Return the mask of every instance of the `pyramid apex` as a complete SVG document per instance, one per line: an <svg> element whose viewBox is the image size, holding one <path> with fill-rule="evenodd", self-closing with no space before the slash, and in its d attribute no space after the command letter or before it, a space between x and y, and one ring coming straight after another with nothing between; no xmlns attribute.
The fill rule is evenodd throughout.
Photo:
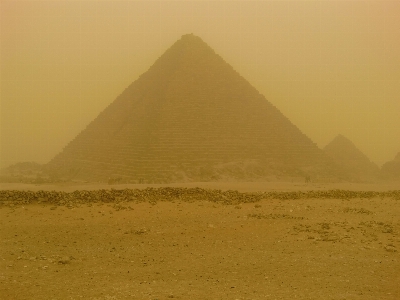
<svg viewBox="0 0 400 300"><path fill-rule="evenodd" d="M354 143L348 138L342 134L338 134L331 142L330 144L337 145L341 145L343 148L346 144L347 147L356 147Z"/></svg>
<svg viewBox="0 0 400 300"><path fill-rule="evenodd" d="M180 41L187 42L200 42L205 44L205 42L198 36L192 33L188 33L190 34L185 34L181 36Z"/></svg>
<svg viewBox="0 0 400 300"><path fill-rule="evenodd" d="M338 134L331 142L326 145L324 149L328 149L335 148L340 147L338 148L346 149L353 148L353 151L356 147L352 141L343 135L342 134Z"/></svg>
<svg viewBox="0 0 400 300"><path fill-rule="evenodd" d="M194 38L200 38L192 33L186 33L188 34L183 34L181 37L181 39Z"/></svg>
<svg viewBox="0 0 400 300"><path fill-rule="evenodd" d="M343 134L339 134L334 138L337 139L348 140L350 139L346 138Z"/></svg>

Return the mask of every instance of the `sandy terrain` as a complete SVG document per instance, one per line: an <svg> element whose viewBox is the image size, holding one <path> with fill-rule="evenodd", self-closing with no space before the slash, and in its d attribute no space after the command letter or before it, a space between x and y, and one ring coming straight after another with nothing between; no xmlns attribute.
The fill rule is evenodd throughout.
<svg viewBox="0 0 400 300"><path fill-rule="evenodd" d="M400 299L400 200L387 197L377 199L309 199L287 200L267 199L254 203L244 203L237 205L226 205L205 200L189 202L179 201L150 203L124 202L119 204L109 203L77 204L69 207L40 203L0 206L0 255L0 299L372 299ZM344 188L355 190L392 190L396 185L383 186L343 184L339 186L296 183L209 184L202 187L250 191L263 190L292 191L299 190ZM69 191L111 187L94 185L66 186L31 186L2 184L0 189L61 190ZM119 189L126 186L112 186Z"/></svg>

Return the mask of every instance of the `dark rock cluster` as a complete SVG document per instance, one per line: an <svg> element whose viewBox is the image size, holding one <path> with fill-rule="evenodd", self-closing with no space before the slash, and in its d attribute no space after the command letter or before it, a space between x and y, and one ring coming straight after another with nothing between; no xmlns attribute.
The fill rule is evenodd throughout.
<svg viewBox="0 0 400 300"><path fill-rule="evenodd" d="M158 201L182 201L186 202L201 201L205 200L227 205L236 205L242 203L253 203L265 199L274 199L287 200L312 198L325 199L340 199L388 197L400 200L400 190L379 192L373 191L354 191L340 190L318 191L272 192L243 193L232 190L227 191L197 188L162 187L164 188L124 189L119 190L115 189L107 190L103 189L90 191L84 190L77 190L73 192L53 191L44 191L4 190L0 191L0 205L20 205L36 203L50 204L60 206L75 206L80 204L101 203L112 203L117 204L123 202L148 202L155 205Z"/></svg>

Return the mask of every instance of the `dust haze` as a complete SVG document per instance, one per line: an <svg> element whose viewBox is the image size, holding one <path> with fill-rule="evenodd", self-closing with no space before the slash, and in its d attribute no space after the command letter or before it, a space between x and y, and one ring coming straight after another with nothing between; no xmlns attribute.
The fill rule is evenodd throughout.
<svg viewBox="0 0 400 300"><path fill-rule="evenodd" d="M0 299L331 299L400 300L400 221L400 39L400 1L10 1L0 1L1 37L0 230Z"/></svg>
<svg viewBox="0 0 400 300"><path fill-rule="evenodd" d="M184 34L194 33L205 41L287 117L321 148L328 144L339 133L348 138L378 166L392 160L400 150L400 125L398 115L400 108L398 83L400 79L399 22L400 4L396 1L238 1L233 3L224 1L95 1L1 1L1 168L23 160L47 163L57 154L127 87L149 68L162 53Z"/></svg>

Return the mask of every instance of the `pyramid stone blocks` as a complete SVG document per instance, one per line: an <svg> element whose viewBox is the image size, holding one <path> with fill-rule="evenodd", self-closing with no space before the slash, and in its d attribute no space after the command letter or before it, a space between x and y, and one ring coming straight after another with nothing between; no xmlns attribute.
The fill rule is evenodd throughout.
<svg viewBox="0 0 400 300"><path fill-rule="evenodd" d="M48 164L49 169L60 176L90 180L105 180L111 176L119 176L136 181L144 179L148 182L165 182L185 180L214 180L224 177L257 177L280 173L301 174L305 172L324 172L333 166L324 153L249 83L197 36L191 34L185 35L167 50L151 67L126 89ZM232 170L225 174L227 165Z"/></svg>

